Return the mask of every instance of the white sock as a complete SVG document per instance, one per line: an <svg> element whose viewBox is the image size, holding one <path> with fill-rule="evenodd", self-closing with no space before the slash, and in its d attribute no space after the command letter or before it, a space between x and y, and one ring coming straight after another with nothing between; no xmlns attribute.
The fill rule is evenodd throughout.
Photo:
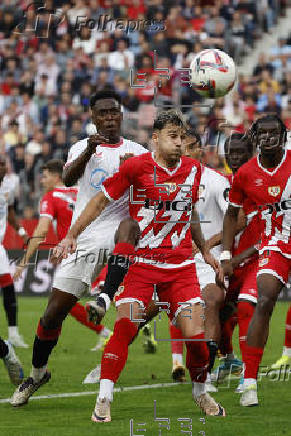
<svg viewBox="0 0 291 436"><path fill-rule="evenodd" d="M196 398L200 396L201 394L205 394L206 392L206 387L205 383L192 382L192 395Z"/></svg>
<svg viewBox="0 0 291 436"><path fill-rule="evenodd" d="M19 335L18 326L8 326L8 337L16 335Z"/></svg>
<svg viewBox="0 0 291 436"><path fill-rule="evenodd" d="M291 348L285 346L284 345L283 350L282 356L286 356L291 357Z"/></svg>
<svg viewBox="0 0 291 436"><path fill-rule="evenodd" d="M173 365L179 363L177 364L183 365L183 354L177 354L173 353L172 356L173 361Z"/></svg>
<svg viewBox="0 0 291 436"><path fill-rule="evenodd" d="M111 332L108 328L104 327L101 331L100 334L101 336L107 338L110 334Z"/></svg>
<svg viewBox="0 0 291 436"><path fill-rule="evenodd" d="M102 293L98 296L104 299L106 306L106 310L107 312L110 307L111 301L109 297L106 293Z"/></svg>
<svg viewBox="0 0 291 436"><path fill-rule="evenodd" d="M113 400L113 396L114 382L108 379L101 379L100 382L100 387L99 394L97 398L99 400L105 398L109 400L111 403Z"/></svg>
<svg viewBox="0 0 291 436"><path fill-rule="evenodd" d="M211 375L208 371L207 373L207 377L206 381L207 383L211 383Z"/></svg>
<svg viewBox="0 0 291 436"><path fill-rule="evenodd" d="M257 385L257 380L253 378L245 378L244 381L244 388L245 388L253 384Z"/></svg>
<svg viewBox="0 0 291 436"><path fill-rule="evenodd" d="M40 368L36 368L32 366L31 372L30 375L34 380L34 381L39 382L42 378L46 372L47 370L47 365L44 365L44 366Z"/></svg>

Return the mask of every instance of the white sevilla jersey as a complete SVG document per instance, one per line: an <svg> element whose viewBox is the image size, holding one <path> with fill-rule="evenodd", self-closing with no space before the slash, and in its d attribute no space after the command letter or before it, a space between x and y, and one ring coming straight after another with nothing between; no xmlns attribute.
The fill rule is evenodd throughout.
<svg viewBox="0 0 291 436"><path fill-rule="evenodd" d="M259 156L253 158L241 167L235 177L230 194L230 202L235 206L241 206L246 199L250 204L250 209L259 211L262 225L262 235L261 249L279 251L286 257L291 258L291 151L286 150L281 162L276 168L268 169L264 168L260 163Z"/></svg>
<svg viewBox="0 0 291 436"><path fill-rule="evenodd" d="M101 190L101 186L104 181L118 171L120 164L120 157L128 153L132 153L138 155L148 152L144 147L139 144L127 139L121 138L119 144L109 145L111 144L101 144L96 147L96 151L91 157L86 166L84 174L79 180L79 188L71 225L73 225L89 201ZM116 202L109 205L96 220L89 225L79 237L77 241L84 240L88 240L92 246L92 232L107 233L111 231L125 218L129 216L128 199L127 193ZM69 152L66 166L70 165L86 148L88 137L86 139L79 141L72 146Z"/></svg>
<svg viewBox="0 0 291 436"><path fill-rule="evenodd" d="M130 216L138 221L141 232L137 254L139 263L150 263L155 266L167 268L182 266L194 262L192 255L192 241L190 229L192 206L198 200L198 191L201 175L201 164L193 159L183 156L175 168L171 169L162 167L155 161L152 153L129 159L123 164L115 175L104 182L102 189L105 195L111 200L117 200L131 186L129 202Z"/></svg>
<svg viewBox="0 0 291 436"><path fill-rule="evenodd" d="M8 206L13 205L14 201L14 192L9 181L9 179L6 175L3 179L2 183L0 183L0 244L3 240L5 235L6 230L6 226L8 215Z"/></svg>
<svg viewBox="0 0 291 436"><path fill-rule="evenodd" d="M199 199L196 205L196 209L199 215L201 228L203 236L207 240L216 234L221 232L223 227L223 221L225 213L228 207L228 192L230 188L230 184L227 178L218 172L207 167L202 167L202 172L201 181L199 189ZM217 259L220 255L222 246L220 245L213 248L211 252Z"/></svg>

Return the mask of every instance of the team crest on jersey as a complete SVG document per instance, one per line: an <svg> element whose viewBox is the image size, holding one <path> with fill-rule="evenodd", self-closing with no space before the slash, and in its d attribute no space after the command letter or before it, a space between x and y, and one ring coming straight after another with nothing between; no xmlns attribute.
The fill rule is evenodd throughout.
<svg viewBox="0 0 291 436"><path fill-rule="evenodd" d="M114 299L115 301L115 297L119 296L124 290L124 286L122 284L120 287L119 285L117 292L115 294Z"/></svg>
<svg viewBox="0 0 291 436"><path fill-rule="evenodd" d="M266 265L267 263L268 265L269 259L270 258L265 257L263 259L262 257L259 261L259 267L262 267Z"/></svg>
<svg viewBox="0 0 291 436"><path fill-rule="evenodd" d="M269 195L273 196L274 197L278 196L280 194L281 190L280 186L271 186L273 187L268 187L268 191Z"/></svg>
<svg viewBox="0 0 291 436"><path fill-rule="evenodd" d="M166 183L162 183L166 186L166 188L168 195L171 193L175 192L177 188L177 184L176 183L168 182L164 182Z"/></svg>

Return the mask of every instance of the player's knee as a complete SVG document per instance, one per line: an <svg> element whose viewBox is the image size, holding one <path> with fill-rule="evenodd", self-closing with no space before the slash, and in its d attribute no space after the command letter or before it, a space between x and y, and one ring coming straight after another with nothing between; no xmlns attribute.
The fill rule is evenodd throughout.
<svg viewBox="0 0 291 436"><path fill-rule="evenodd" d="M270 317L271 316L275 303L275 302L271 297L264 295L262 295L258 297L257 308L257 312L262 315L266 315L267 313Z"/></svg>
<svg viewBox="0 0 291 436"><path fill-rule="evenodd" d="M209 310L218 310L223 303L224 301L224 296L223 292L219 287L210 285L209 287L207 286L203 291L203 297L205 304L206 309Z"/></svg>
<svg viewBox="0 0 291 436"><path fill-rule="evenodd" d="M140 235L140 229L137 221L132 219L133 218L126 218L120 223L118 228L115 234L115 243L125 242L130 243L133 245L136 245L139 239Z"/></svg>
<svg viewBox="0 0 291 436"><path fill-rule="evenodd" d="M57 304L53 304L49 305L44 314L42 318L42 323L45 328L49 329L53 329L57 328L62 325L62 323L66 317L68 313L64 308L60 308Z"/></svg>

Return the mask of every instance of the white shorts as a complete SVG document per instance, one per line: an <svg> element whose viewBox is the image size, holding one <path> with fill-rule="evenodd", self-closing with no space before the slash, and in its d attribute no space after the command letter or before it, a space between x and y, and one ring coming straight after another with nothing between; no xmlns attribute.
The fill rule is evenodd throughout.
<svg viewBox="0 0 291 436"><path fill-rule="evenodd" d="M106 244L101 244L92 234L92 239L90 242L90 247L82 240L77 246L77 251L63 260L57 269L54 277L52 287L74 295L79 299L90 290L92 284L96 279L107 260L109 253L111 253L114 248L114 239L115 229L107 235Z"/></svg>
<svg viewBox="0 0 291 436"><path fill-rule="evenodd" d="M198 252L194 258L196 267L196 272L200 287L202 291L208 284L215 284L216 282L216 274L212 267L204 261L202 254Z"/></svg>
<svg viewBox="0 0 291 436"><path fill-rule="evenodd" d="M9 259L6 251L2 244L0 244L0 275L9 274L11 273L11 267L10 269Z"/></svg>

